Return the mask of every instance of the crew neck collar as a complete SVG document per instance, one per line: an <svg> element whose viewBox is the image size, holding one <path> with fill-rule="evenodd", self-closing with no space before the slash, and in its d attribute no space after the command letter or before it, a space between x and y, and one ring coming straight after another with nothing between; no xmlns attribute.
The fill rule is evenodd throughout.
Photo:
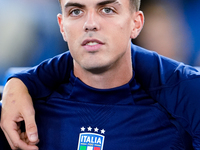
<svg viewBox="0 0 200 150"><path fill-rule="evenodd" d="M72 70L70 78L70 82L72 86L72 90L70 96L73 99L78 101L82 101L90 103L103 104L125 104L127 105L132 104L134 103L132 95L131 88L137 86L136 82L134 78L134 72L132 79L126 84L115 88L107 89L99 89L91 87L82 82L80 79L74 76L73 72Z"/></svg>

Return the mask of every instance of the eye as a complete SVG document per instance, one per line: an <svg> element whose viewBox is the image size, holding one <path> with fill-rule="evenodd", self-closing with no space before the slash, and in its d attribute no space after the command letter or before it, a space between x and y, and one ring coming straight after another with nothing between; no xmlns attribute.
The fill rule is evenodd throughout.
<svg viewBox="0 0 200 150"><path fill-rule="evenodd" d="M73 16L78 16L82 14L84 12L79 9L73 9L75 10L70 11L70 15Z"/></svg>
<svg viewBox="0 0 200 150"><path fill-rule="evenodd" d="M114 10L110 8L106 7L107 8L103 8L102 11L103 13L108 14L113 14L114 12Z"/></svg>

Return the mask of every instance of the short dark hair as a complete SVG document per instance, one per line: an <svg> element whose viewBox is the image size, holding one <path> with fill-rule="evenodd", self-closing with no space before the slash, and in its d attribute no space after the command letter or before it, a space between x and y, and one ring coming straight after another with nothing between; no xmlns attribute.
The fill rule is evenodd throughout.
<svg viewBox="0 0 200 150"><path fill-rule="evenodd" d="M141 0L130 0L130 5L132 9L133 8L137 11L139 11L141 3ZM58 1L61 3L61 0ZM134 7L132 7L132 6L133 6Z"/></svg>
<svg viewBox="0 0 200 150"><path fill-rule="evenodd" d="M138 11L140 10L141 0L130 0L130 4L131 8L135 8L137 12Z"/></svg>

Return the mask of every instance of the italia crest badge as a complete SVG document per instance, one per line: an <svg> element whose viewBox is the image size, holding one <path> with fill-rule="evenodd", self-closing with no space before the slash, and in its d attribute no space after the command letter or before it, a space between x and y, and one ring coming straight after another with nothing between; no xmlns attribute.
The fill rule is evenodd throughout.
<svg viewBox="0 0 200 150"><path fill-rule="evenodd" d="M87 127L87 129L84 127L82 127L81 130L82 133L79 134L79 139L78 146L77 150L103 150L105 135L104 137L105 131L104 129L101 130L96 127L96 128Z"/></svg>

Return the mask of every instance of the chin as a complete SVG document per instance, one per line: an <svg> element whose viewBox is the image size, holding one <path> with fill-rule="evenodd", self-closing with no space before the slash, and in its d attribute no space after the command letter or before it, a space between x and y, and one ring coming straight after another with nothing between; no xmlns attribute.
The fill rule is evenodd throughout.
<svg viewBox="0 0 200 150"><path fill-rule="evenodd" d="M86 70L94 74L101 74L107 71L109 68L108 66L91 66L89 67L85 67L85 71Z"/></svg>

